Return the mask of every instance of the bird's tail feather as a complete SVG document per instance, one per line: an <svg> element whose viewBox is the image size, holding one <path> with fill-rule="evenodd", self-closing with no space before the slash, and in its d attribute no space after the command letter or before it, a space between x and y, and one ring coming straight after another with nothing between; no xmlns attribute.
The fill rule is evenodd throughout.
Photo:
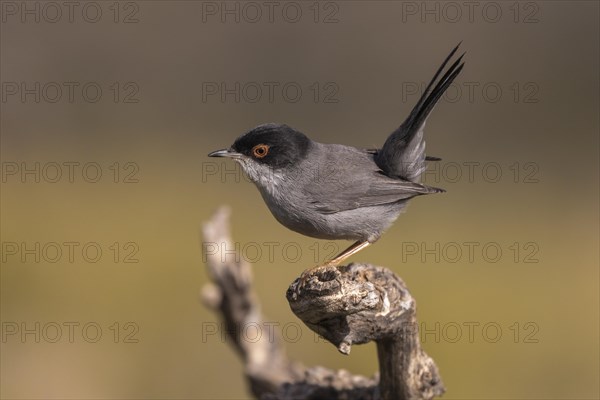
<svg viewBox="0 0 600 400"><path fill-rule="evenodd" d="M421 174L426 168L425 161L438 161L439 157L425 157L425 142L423 136L423 127L428 116L443 94L462 70L464 65L462 61L464 53L449 67L439 80L438 79L461 44L459 43L446 58L435 74L417 103L403 124L389 136L381 150L375 155L375 162L387 175L415 182L419 180Z"/></svg>

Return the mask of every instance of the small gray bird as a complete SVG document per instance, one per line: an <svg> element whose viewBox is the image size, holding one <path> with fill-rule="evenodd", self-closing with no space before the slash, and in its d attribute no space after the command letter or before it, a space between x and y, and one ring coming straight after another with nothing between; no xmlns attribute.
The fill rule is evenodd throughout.
<svg viewBox="0 0 600 400"><path fill-rule="evenodd" d="M311 237L333 240L355 240L354 244L322 265L338 265L347 258L378 240L384 231L395 221L410 199L417 196L445 191L419 183L421 174L426 168L426 161L439 161L439 158L425 156L424 125L429 114L445 91L461 71L464 65L461 61L464 53L440 76L459 47L460 43L451 52L440 67L406 120L389 136L381 149L369 150L338 144L326 144L313 141L302 133L286 125L270 123L258 126L236 139L231 148L210 152L210 157L230 157L239 163L250 179L254 182L274 217L282 224L292 230Z"/></svg>

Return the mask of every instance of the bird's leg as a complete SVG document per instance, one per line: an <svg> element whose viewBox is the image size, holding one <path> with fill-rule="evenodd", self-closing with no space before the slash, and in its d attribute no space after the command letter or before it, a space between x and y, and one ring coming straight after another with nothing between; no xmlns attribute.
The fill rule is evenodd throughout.
<svg viewBox="0 0 600 400"><path fill-rule="evenodd" d="M321 264L317 266L304 271L301 275L301 278L304 282L311 275L318 270L323 269L329 267L334 267L340 264L345 260L354 254L358 253L361 250L369 246L372 243L368 241L357 241L347 248L334 258Z"/></svg>
<svg viewBox="0 0 600 400"><path fill-rule="evenodd" d="M372 244L368 241L357 241L347 248L334 258L324 263L323 265L328 266L336 266L340 264L345 260L351 256L357 253Z"/></svg>

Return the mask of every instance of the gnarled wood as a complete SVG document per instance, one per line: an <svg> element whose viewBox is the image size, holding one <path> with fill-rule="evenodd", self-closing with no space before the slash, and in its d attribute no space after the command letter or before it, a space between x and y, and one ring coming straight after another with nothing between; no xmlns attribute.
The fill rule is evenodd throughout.
<svg viewBox="0 0 600 400"><path fill-rule="evenodd" d="M250 265L243 260L233 261L223 253L206 251L207 247L216 245L217 249L234 249L229 232L229 212L223 207L203 227L203 246L208 271L212 282L203 288L203 300L206 305L219 313L224 322L227 335L245 363L245 371L252 393L259 399L391 399L429 399L443 394L444 388L435 363L420 347L416 318L416 306L403 281L388 269L366 264L351 264L347 266L318 268L295 280L288 289L286 296L293 312L311 329L336 346L341 353L349 354L352 345L376 341L380 368L380 380L377 376L370 378L353 375L344 370L334 371L320 367L308 368L288 360L278 337L274 341L269 334L251 342L243 339L240 328L252 324L262 325L264 321L257 298L252 288L252 275Z"/></svg>

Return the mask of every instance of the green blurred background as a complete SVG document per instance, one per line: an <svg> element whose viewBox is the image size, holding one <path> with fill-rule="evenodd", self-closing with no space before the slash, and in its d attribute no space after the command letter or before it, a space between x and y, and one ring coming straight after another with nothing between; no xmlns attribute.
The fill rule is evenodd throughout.
<svg viewBox="0 0 600 400"><path fill-rule="evenodd" d="M206 158L208 151L229 146L238 135L261 122L285 122L319 141L369 147L381 145L389 132L402 122L418 98L417 87L430 79L438 65L458 41L467 52L465 70L429 120L426 131L429 153L445 160L425 177L428 183L446 188L449 193L418 199L379 242L352 259L390 267L404 278L418 303L424 349L438 362L449 399L598 399L599 388L598 149L599 66L599 5L593 1L481 2L470 3L368 1L255 3L182 1L82 2L71 11L60 3L2 1L1 38L2 265L1 270L1 397L9 399L56 398L116 398L247 399L241 364L231 347L212 332L219 319L199 303L199 293L207 278L200 249L200 226L221 203L231 205L234 238L254 265L255 285L268 321L286 329L286 349L294 360L369 376L378 369L374 345L356 346L344 357L330 344L320 341L292 315L283 293L300 272L347 243L313 240L287 230L273 219L256 190L231 163Z"/></svg>

